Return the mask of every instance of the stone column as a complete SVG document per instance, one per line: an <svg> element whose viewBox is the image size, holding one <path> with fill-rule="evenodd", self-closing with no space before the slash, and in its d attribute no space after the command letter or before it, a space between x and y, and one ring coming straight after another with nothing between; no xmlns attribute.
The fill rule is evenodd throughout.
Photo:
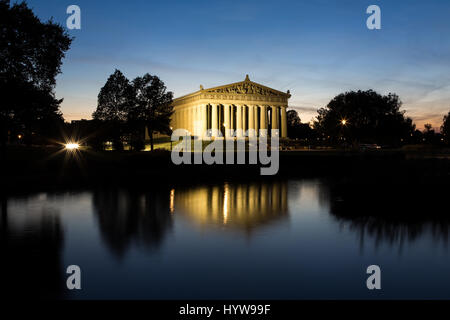
<svg viewBox="0 0 450 320"><path fill-rule="evenodd" d="M263 105L261 106L260 107L260 129L263 130L263 129L267 130L267 107ZM266 136L267 134L268 133L263 133L261 130L261 136Z"/></svg>
<svg viewBox="0 0 450 320"><path fill-rule="evenodd" d="M197 137L201 137L202 135L202 126L201 109L201 105L197 105L193 107L194 111L194 135Z"/></svg>
<svg viewBox="0 0 450 320"><path fill-rule="evenodd" d="M249 137L254 137L255 135L255 131L254 133L255 127L255 116L254 118L255 109L253 105L249 105L248 108L248 123Z"/></svg>
<svg viewBox="0 0 450 320"><path fill-rule="evenodd" d="M272 136L275 136L275 129L279 129L278 118L278 107L276 106L272 106L271 122L272 124Z"/></svg>
<svg viewBox="0 0 450 320"><path fill-rule="evenodd" d="M224 106L224 121L225 133L225 137L228 138L231 136L230 133L231 128L230 113L230 105L226 104Z"/></svg>
<svg viewBox="0 0 450 320"><path fill-rule="evenodd" d="M191 128L190 130L192 135L195 135L195 128L196 112L196 108L197 107L193 106L191 108L190 106L191 119L191 123L190 121Z"/></svg>
<svg viewBox="0 0 450 320"><path fill-rule="evenodd" d="M186 107L185 109L186 117L186 124L185 129L189 131L192 134L190 126L191 124L191 112L190 107Z"/></svg>
<svg viewBox="0 0 450 320"><path fill-rule="evenodd" d="M281 109L281 137L283 138L287 138L287 122L286 107L282 106Z"/></svg>
<svg viewBox="0 0 450 320"><path fill-rule="evenodd" d="M201 127L201 137L207 137L207 104L203 104L200 108Z"/></svg>
<svg viewBox="0 0 450 320"><path fill-rule="evenodd" d="M243 135L245 135L245 133L247 130L248 129L247 124L247 107L248 106L244 105L242 107L242 125Z"/></svg>
<svg viewBox="0 0 450 320"><path fill-rule="evenodd" d="M219 135L218 124L218 105L213 105L212 103L212 112L211 135L212 137L216 137Z"/></svg>
<svg viewBox="0 0 450 320"><path fill-rule="evenodd" d="M260 120L259 111L260 109L258 105L255 105L254 108L254 123L255 133L258 138L259 135L260 124Z"/></svg>
<svg viewBox="0 0 450 320"><path fill-rule="evenodd" d="M242 137L243 135L243 130L242 115L243 109L241 105L236 105L236 137Z"/></svg>

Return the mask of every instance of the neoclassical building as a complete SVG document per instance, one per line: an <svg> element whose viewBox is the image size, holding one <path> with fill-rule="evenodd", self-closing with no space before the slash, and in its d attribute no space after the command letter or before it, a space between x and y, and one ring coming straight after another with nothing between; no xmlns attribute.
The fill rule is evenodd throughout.
<svg viewBox="0 0 450 320"><path fill-rule="evenodd" d="M287 127L286 110L288 106L288 100L291 96L289 92L285 93L251 81L247 75L244 81L207 89L201 86L199 91L174 99L173 103L174 109L171 123L172 129L186 129L193 135L201 137L220 137L231 138L234 132L236 137L243 137L248 129L255 129L255 136L260 134L259 129L266 129L269 135L276 132L271 129L278 129L279 135L283 138L287 137Z"/></svg>

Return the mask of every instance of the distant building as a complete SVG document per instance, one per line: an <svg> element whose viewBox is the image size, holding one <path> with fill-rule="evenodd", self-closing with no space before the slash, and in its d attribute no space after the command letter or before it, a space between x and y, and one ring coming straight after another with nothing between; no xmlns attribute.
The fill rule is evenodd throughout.
<svg viewBox="0 0 450 320"><path fill-rule="evenodd" d="M194 135L202 137L207 136L217 137L218 136L231 137L232 130L236 131L237 137L241 136L249 129L255 129L257 135L260 129L268 129L270 134L270 129L278 129L282 138L287 137L287 125L286 110L288 106L288 100L291 96L289 92L285 93L251 81L247 75L244 81L207 89L201 86L199 91L174 99L173 103L174 109L171 124L174 129L186 129Z"/></svg>

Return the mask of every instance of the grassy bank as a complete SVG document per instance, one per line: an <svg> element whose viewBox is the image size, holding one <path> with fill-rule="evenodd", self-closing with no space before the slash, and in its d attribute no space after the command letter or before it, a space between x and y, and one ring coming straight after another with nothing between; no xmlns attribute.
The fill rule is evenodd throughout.
<svg viewBox="0 0 450 320"><path fill-rule="evenodd" d="M280 177L350 177L368 181L389 181L395 183L396 181L422 183L429 181L448 183L450 179L450 153L440 150L379 150L367 152L356 152L340 150L305 151L280 151L280 167L276 176L260 176L260 165L208 165L204 164L174 165L171 160L171 154L167 151L141 152L98 152L87 150L72 152L56 148L37 148L15 147L7 149L6 158L2 159L1 167L2 175L0 185L3 190L39 189L58 188L65 186L83 186L109 184L142 185L176 183L193 183L197 181L214 181L220 179L272 179Z"/></svg>

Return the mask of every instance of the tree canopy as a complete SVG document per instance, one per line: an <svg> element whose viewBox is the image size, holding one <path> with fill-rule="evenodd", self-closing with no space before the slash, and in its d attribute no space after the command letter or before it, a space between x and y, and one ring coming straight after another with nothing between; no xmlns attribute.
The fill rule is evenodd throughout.
<svg viewBox="0 0 450 320"><path fill-rule="evenodd" d="M153 132L157 131L163 133L170 134L170 118L173 112L172 102L173 96L172 92L167 92L167 89L162 81L157 76L153 76L147 73L142 77L138 77L133 80L134 95L135 101L129 114L130 120L142 123L146 126L150 137L151 147L153 151Z"/></svg>
<svg viewBox="0 0 450 320"><path fill-rule="evenodd" d="M61 101L55 98L54 89L56 82L55 78L61 71L62 61L71 44L72 40L62 26L51 21L42 22L24 2L10 6L7 1L0 1L0 93L2 97L0 110L1 134L2 145L4 145L9 133L13 131L25 133L25 138L30 139L33 132L45 128L49 128L48 123L54 121L62 121L62 115L59 109Z"/></svg>
<svg viewBox="0 0 450 320"><path fill-rule="evenodd" d="M447 143L450 143L450 111L448 114L444 116L443 121L443 123L441 127L441 132L445 139Z"/></svg>
<svg viewBox="0 0 450 320"><path fill-rule="evenodd" d="M317 120L314 125L321 134L329 136L336 141L343 140L354 143L364 142L369 143L398 144L404 138L409 137L415 128L410 118L405 117L404 111L399 110L402 104L399 98L396 94L390 93L384 96L372 90L360 91L352 91L340 94L333 98L326 107L318 110Z"/></svg>
<svg viewBox="0 0 450 320"><path fill-rule="evenodd" d="M133 102L133 87L129 80L125 77L121 71L116 69L114 73L110 75L105 84L101 89L98 98L97 108L93 114L93 118L97 120L108 121L126 121Z"/></svg>
<svg viewBox="0 0 450 320"><path fill-rule="evenodd" d="M126 125L126 129L134 141L141 140L146 127L150 136L151 148L153 149L153 132L170 133L170 120L172 113L172 103L173 93L168 91L164 83L156 76L148 74L130 81L125 77L121 71L115 70L99 93L97 109L93 114L93 119L104 121L110 123L116 123L113 130L118 131ZM116 135L115 140L120 139Z"/></svg>
<svg viewBox="0 0 450 320"><path fill-rule="evenodd" d="M310 124L305 123L301 123L301 120L296 110L288 110L287 113L287 125L288 137L294 139L309 139L311 138L313 134L312 130L309 125Z"/></svg>

